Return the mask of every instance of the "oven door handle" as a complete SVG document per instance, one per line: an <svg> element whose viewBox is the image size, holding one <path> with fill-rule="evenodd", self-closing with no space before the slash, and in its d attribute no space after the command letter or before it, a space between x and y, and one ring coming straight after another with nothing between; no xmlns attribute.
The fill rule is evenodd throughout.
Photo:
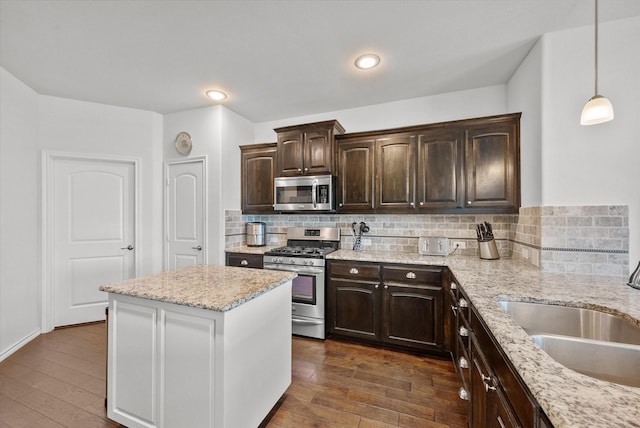
<svg viewBox="0 0 640 428"><path fill-rule="evenodd" d="M304 325L319 325L323 324L323 320L306 320L294 318L292 318L292 322L293 324Z"/></svg>
<svg viewBox="0 0 640 428"><path fill-rule="evenodd" d="M302 274L306 274L315 275L324 273L322 268L307 267L273 264L264 264L262 268L267 269L285 271L291 271L296 272Z"/></svg>

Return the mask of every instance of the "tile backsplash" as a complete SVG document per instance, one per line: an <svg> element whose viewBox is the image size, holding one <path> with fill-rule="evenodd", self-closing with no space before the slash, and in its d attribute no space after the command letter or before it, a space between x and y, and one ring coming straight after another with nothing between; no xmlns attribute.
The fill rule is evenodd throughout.
<svg viewBox="0 0 640 428"><path fill-rule="evenodd" d="M628 275L628 206L541 206L537 207L521 207L518 215L360 215L317 214L242 215L240 210L226 210L225 215L225 248L240 246L246 244L245 223L255 221L265 222L267 227L267 244L277 246L286 245L286 228L291 227L337 227L341 229L341 248L352 249L353 239L349 230L352 223L364 221L370 228L370 232L362 236L363 250L386 251L418 253L418 238L422 236L444 237L449 238L453 252L456 242L467 248L457 248L456 254L476 255L478 251L475 228L476 224L486 221L492 224L496 241L501 257L510 257L538 267L543 271L621 276Z"/></svg>

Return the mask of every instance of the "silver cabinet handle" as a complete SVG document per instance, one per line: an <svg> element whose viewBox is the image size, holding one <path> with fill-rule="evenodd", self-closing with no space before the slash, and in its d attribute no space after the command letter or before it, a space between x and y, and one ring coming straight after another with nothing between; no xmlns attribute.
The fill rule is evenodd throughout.
<svg viewBox="0 0 640 428"><path fill-rule="evenodd" d="M349 270L349 273L356 275L359 274L359 270L357 268L353 267Z"/></svg>
<svg viewBox="0 0 640 428"><path fill-rule="evenodd" d="M463 400L469 400L469 395L467 391L464 387L460 387L458 393L459 398Z"/></svg>
<svg viewBox="0 0 640 428"><path fill-rule="evenodd" d="M389 288L387 284L385 284L384 287L384 289L388 289Z"/></svg>
<svg viewBox="0 0 640 428"><path fill-rule="evenodd" d="M190 247L193 249L200 251L202 250L202 247L199 245L195 247Z"/></svg>
<svg viewBox="0 0 640 428"><path fill-rule="evenodd" d="M243 260L239 263L244 266L245 266L249 264L247 260Z"/></svg>
<svg viewBox="0 0 640 428"><path fill-rule="evenodd" d="M411 207L415 207L415 203L413 202L410 203Z"/></svg>
<svg viewBox="0 0 640 428"><path fill-rule="evenodd" d="M302 172L302 169L300 168L297 169L298 172Z"/></svg>
<svg viewBox="0 0 640 428"><path fill-rule="evenodd" d="M462 368L467 368L469 367L468 362L465 357L461 356L459 359L459 366Z"/></svg>
<svg viewBox="0 0 640 428"><path fill-rule="evenodd" d="M455 282L451 282L451 285L450 286L451 290L456 290L457 288L457 284Z"/></svg>
<svg viewBox="0 0 640 428"><path fill-rule="evenodd" d="M469 333L468 329L462 326L459 329L459 335L465 337L466 337L470 334Z"/></svg>
<svg viewBox="0 0 640 428"><path fill-rule="evenodd" d="M459 302L458 306L462 308L468 308L468 303L464 298L460 298L462 299L459 299Z"/></svg>
<svg viewBox="0 0 640 428"><path fill-rule="evenodd" d="M309 168L307 167L304 168L305 171L309 171Z"/></svg>
<svg viewBox="0 0 640 428"><path fill-rule="evenodd" d="M407 272L406 274L406 278L409 279L414 279L416 278L416 274L413 272Z"/></svg>
<svg viewBox="0 0 640 428"><path fill-rule="evenodd" d="M469 204L467 205L471 205L472 203L473 202L469 200L467 203Z"/></svg>
<svg viewBox="0 0 640 428"><path fill-rule="evenodd" d="M458 308L457 306L451 305L451 309L454 314L456 314L456 312Z"/></svg>
<svg viewBox="0 0 640 428"><path fill-rule="evenodd" d="M379 284L375 284L374 287L376 289L380 288L379 287Z"/></svg>
<svg viewBox="0 0 640 428"><path fill-rule="evenodd" d="M339 203L339 207L343 207L343 203Z"/></svg>
<svg viewBox="0 0 640 428"><path fill-rule="evenodd" d="M123 249L130 250L130 251L134 249L134 246L133 245L129 245L126 247L121 247L121 249Z"/></svg>
<svg viewBox="0 0 640 428"><path fill-rule="evenodd" d="M422 206L424 206L424 202L421 201L419 205Z"/></svg>
<svg viewBox="0 0 640 428"><path fill-rule="evenodd" d="M481 373L481 378L485 386L485 391L487 392L497 390L495 389L497 388L489 383L493 383L491 376L485 376L485 375Z"/></svg>

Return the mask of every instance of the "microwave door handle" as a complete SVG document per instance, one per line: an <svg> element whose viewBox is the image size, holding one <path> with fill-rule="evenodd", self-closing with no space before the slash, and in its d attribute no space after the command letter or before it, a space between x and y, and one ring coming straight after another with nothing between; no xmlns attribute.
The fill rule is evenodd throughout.
<svg viewBox="0 0 640 428"><path fill-rule="evenodd" d="M313 208L316 208L317 202L316 196L318 180L313 180L312 185L312 200Z"/></svg>

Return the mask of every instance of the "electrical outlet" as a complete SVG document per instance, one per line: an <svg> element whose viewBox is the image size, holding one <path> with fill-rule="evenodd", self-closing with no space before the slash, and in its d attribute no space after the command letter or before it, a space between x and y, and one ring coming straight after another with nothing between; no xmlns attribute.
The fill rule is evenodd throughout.
<svg viewBox="0 0 640 428"><path fill-rule="evenodd" d="M453 241L452 244L453 248L464 249L466 249L467 248L466 241Z"/></svg>
<svg viewBox="0 0 640 428"><path fill-rule="evenodd" d="M522 251L522 255L523 259L528 260L529 258L529 253L527 249L523 249Z"/></svg>

